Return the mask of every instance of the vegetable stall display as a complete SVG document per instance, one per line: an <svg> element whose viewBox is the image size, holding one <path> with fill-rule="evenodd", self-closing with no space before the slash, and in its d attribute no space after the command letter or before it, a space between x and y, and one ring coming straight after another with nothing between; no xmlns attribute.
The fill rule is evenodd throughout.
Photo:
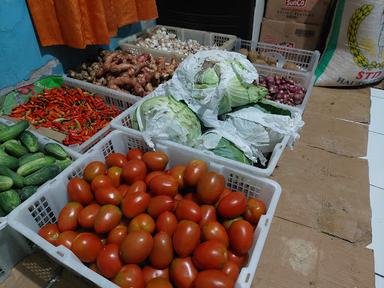
<svg viewBox="0 0 384 288"><path fill-rule="evenodd" d="M45 89L40 93L31 97L24 103L13 108L9 116L19 119L26 119L37 128L44 127L66 134L62 144L68 145L81 144L89 139L100 130L109 124L112 119L121 113L117 108L106 104L100 96L94 95L79 88L73 88L62 85L61 87Z"/></svg>
<svg viewBox="0 0 384 288"><path fill-rule="evenodd" d="M270 100L269 91L274 87L265 85L265 80L261 79L258 85L258 72L251 63L238 53L222 51L203 51L187 58L180 64L172 79L157 89L147 98L133 106L126 111L112 123L113 127L120 129L115 123L141 131L149 143L154 139L161 139L170 140L203 151L210 151L216 155L247 164L256 165L261 168L266 167L276 146L286 137L294 139L298 136L298 130L304 125L300 113L294 109L290 110ZM281 79L271 77L282 85ZM290 89L290 84L284 84Z"/></svg>
<svg viewBox="0 0 384 288"><path fill-rule="evenodd" d="M102 51L95 62L81 64L78 69L68 71L68 76L75 79L82 80L98 85L130 93L134 95L143 97L153 91L156 87L170 79L178 65L177 59L172 59L168 62L164 57L154 57L150 54L134 55L124 51Z"/></svg>
<svg viewBox="0 0 384 288"><path fill-rule="evenodd" d="M202 160L192 160L186 165L179 165L166 169L168 162L168 155L159 151L144 152L138 149L130 149L126 155L119 153L112 153L106 157L106 162L92 161L85 166L81 177L74 177L67 183L68 203L60 210L57 223L47 224L40 228L39 235L55 246L63 245L69 249L85 264L91 269L112 281L120 287L211 287L214 283L222 287L233 287L241 268L247 264L248 252L253 244L254 230L261 216L266 214L266 205L261 199L247 198L244 193L232 191L225 187L225 180L223 175L209 170L207 164Z"/></svg>
<svg viewBox="0 0 384 288"><path fill-rule="evenodd" d="M53 143L48 143L44 145L40 152L38 140L35 135L25 130L30 126L27 121L23 120L13 125L9 126L1 122L0 127L0 217L7 215L23 201L28 198L37 191L38 187L54 177L72 163L71 158L59 144Z"/></svg>

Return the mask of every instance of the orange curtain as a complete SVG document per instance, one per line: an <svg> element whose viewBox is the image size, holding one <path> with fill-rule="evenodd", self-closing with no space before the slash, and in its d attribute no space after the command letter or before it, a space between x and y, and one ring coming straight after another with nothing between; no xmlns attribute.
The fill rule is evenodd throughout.
<svg viewBox="0 0 384 288"><path fill-rule="evenodd" d="M76 48L84 48L88 45L97 44L108 44L111 36L115 36L119 27L143 20L148 20L157 18L157 10L155 0L28 0L29 9L42 46L59 45L66 45Z"/></svg>

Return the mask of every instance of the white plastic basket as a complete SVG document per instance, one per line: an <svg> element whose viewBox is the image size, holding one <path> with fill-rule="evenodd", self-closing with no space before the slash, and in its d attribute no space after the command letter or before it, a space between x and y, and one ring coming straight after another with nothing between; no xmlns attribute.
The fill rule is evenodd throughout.
<svg viewBox="0 0 384 288"><path fill-rule="evenodd" d="M28 244L25 238L9 226L8 226L5 218L0 218L0 284L6 280L10 274L12 269L19 261L32 252L31 248Z"/></svg>
<svg viewBox="0 0 384 288"><path fill-rule="evenodd" d="M291 63L296 65L301 68L302 72L308 72L313 74L317 67L319 61L320 55L319 51L312 51L271 44L240 39L240 38L236 40L235 51L239 51L242 47L250 51L256 51L260 53L263 52L268 54L277 55L283 60L283 63L279 63L281 67L285 63Z"/></svg>
<svg viewBox="0 0 384 288"><path fill-rule="evenodd" d="M175 57L179 59L183 59L187 57L186 55L180 54L176 52L168 52L150 48L146 48L137 46L136 42L138 38L145 37L145 34L161 27L165 27L167 31L176 35L179 40L185 41L190 39L195 40L200 44L206 46L211 46L215 45L218 46L218 49L227 50L232 50L235 46L237 37L233 35L197 30L167 26L158 25L147 30L127 37L119 41L119 45L121 49L129 52L134 54L143 53L150 53L156 56L162 56L168 58Z"/></svg>
<svg viewBox="0 0 384 288"><path fill-rule="evenodd" d="M132 148L149 149L141 136L134 134L128 134L118 131L113 131L85 154L60 175L22 204L10 214L9 222L12 227L29 239L64 266L102 287L118 287L111 282L82 264L72 252L63 246L55 247L38 235L39 228L45 224L57 222L59 212L68 201L66 187L70 177L81 176L84 168L89 162L97 160L104 161L106 156L113 152L125 153ZM249 197L259 197L266 203L267 213L261 217L254 234L254 243L249 254L250 258L247 266L243 268L236 283L236 287L250 287L262 252L263 248L281 192L279 184L271 180L241 171L236 166L228 165L223 165L212 160L209 156L180 148L158 142L156 149L163 151L169 155L169 165L185 164L194 159L202 159L206 161L210 170L218 172L224 175L226 179L226 186L233 190L244 192Z"/></svg>
<svg viewBox="0 0 384 288"><path fill-rule="evenodd" d="M311 73L302 72L284 69L268 66L264 65L254 64L260 76L265 76L263 77L272 76L283 76L288 79L292 80L299 84L306 90L305 96L302 103L300 105L292 106L276 102L283 108L293 107L300 111L301 114L303 114L309 99L312 93L312 91L316 77L316 76Z"/></svg>
<svg viewBox="0 0 384 288"><path fill-rule="evenodd" d="M158 140L158 142L176 147L177 149L182 148L194 153L198 154L202 157L208 157L213 161L226 165L232 165L241 171L245 171L249 173L254 173L265 176L270 176L273 172L283 152L287 145L292 145L295 139L290 136L285 136L281 142L276 145L265 168L257 167L256 164L250 165L216 155L209 151L202 151L167 140ZM111 126L115 129L128 133L137 135L141 135L141 132L133 128L133 116L140 102L138 102L119 115L111 122ZM277 103L277 105L294 113L301 113L301 110L290 106Z"/></svg>
<svg viewBox="0 0 384 288"><path fill-rule="evenodd" d="M4 217L0 217L0 283L4 281L8 276L15 264L30 253L32 252L31 248L28 244L25 238L13 230L11 227L7 226L7 220L9 215ZM44 145L48 143L54 142L54 141L31 130L31 129L27 129L32 133L38 138L39 147L41 152ZM62 146L71 157L74 161L82 155L73 151L64 146ZM0 117L0 123L4 124L9 125L13 124L14 122ZM38 188L40 189L46 184L44 184Z"/></svg>

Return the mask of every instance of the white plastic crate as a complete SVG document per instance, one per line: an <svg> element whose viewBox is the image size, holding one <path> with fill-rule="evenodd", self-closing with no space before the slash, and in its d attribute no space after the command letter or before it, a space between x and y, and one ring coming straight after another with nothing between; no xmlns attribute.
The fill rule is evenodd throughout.
<svg viewBox="0 0 384 288"><path fill-rule="evenodd" d="M286 108L293 107L300 111L301 114L303 114L309 99L312 93L312 91L316 77L316 76L311 73L302 72L284 69L268 66L264 65L254 64L260 76L265 76L263 77L272 76L283 76L288 79L292 80L299 84L306 90L305 96L302 103L300 105L292 106L276 102L274 103L278 103L280 107Z"/></svg>
<svg viewBox="0 0 384 288"><path fill-rule="evenodd" d="M272 56L277 56L277 58L283 60L277 64L281 69L284 63L291 63L296 65L301 68L302 72L308 72L313 74L317 67L319 61L320 55L319 51L312 51L271 44L240 39L237 39L235 47L235 51L239 51L242 47L250 51L256 51L260 53L263 52L271 55Z"/></svg>
<svg viewBox="0 0 384 288"><path fill-rule="evenodd" d="M31 248L28 244L25 238L9 226L8 226L5 218L0 218L0 284L6 280L11 272L12 269L19 261L32 252Z"/></svg>
<svg viewBox="0 0 384 288"><path fill-rule="evenodd" d="M233 35L217 33L213 32L209 32L169 26L158 25L158 26L153 27L146 31L142 32L126 37L119 41L119 45L121 49L130 52L134 54L143 53L150 53L156 56L162 56L168 58L175 57L179 59L183 59L188 56L175 52L169 52L163 51L156 49L140 47L136 45L137 38L145 37L145 34L161 27L165 27L167 31L176 35L179 40L185 41L190 39L195 40L200 44L206 46L211 46L215 45L218 46L218 49L227 50L232 50L235 46L237 37Z"/></svg>
<svg viewBox="0 0 384 288"><path fill-rule="evenodd" d="M4 217L0 217L0 283L4 281L8 276L11 270L16 263L32 251L25 238L13 230L11 227L7 226L7 220L9 215ZM44 145L48 143L54 142L54 141L31 130L31 129L27 129L32 133L38 138L39 147L41 151ZM73 151L62 145L62 146L71 157L74 161L82 155ZM12 125L14 122L0 117L0 123L8 125ZM39 189L45 185L44 183Z"/></svg>
<svg viewBox="0 0 384 288"><path fill-rule="evenodd" d="M231 165L235 167L241 171L245 171L249 173L254 173L265 176L270 176L273 172L283 152L287 145L293 145L295 139L290 136L285 136L281 142L276 145L265 168L261 168L256 166L256 164L250 165L216 155L209 151L203 151L183 145L167 140L158 140L158 142L163 143L167 145L171 145L178 148L182 148L194 153L198 153L202 157L209 157L213 161L215 161L224 165ZM132 119L137 107L140 103L138 102L129 108L118 116L111 122L111 126L115 129L122 131L126 133L132 133L137 135L141 135L141 132L133 128L133 123ZM280 107L288 110L292 112L300 113L302 111L294 107L277 103Z"/></svg>
<svg viewBox="0 0 384 288"><path fill-rule="evenodd" d="M63 246L55 247L38 235L38 231L44 224L57 222L59 212L68 201L66 187L70 177L81 176L84 168L89 162L97 160L104 161L106 156L113 152L125 153L132 148L149 149L141 136L134 134L128 134L118 131L114 131L98 143L60 175L22 204L10 214L9 225L29 239L64 266L102 287L118 287L111 282L82 264L72 252ZM206 161L210 170L223 174L226 179L226 186L230 189L243 192L249 197L259 197L266 203L267 213L261 217L254 234L254 242L249 254L249 262L241 271L235 287L250 287L255 273L281 192L279 184L269 179L244 172L229 164L223 165L214 161L207 155L198 153L164 143L157 143L157 150L163 151L169 155L169 166L185 164L194 159L202 159Z"/></svg>

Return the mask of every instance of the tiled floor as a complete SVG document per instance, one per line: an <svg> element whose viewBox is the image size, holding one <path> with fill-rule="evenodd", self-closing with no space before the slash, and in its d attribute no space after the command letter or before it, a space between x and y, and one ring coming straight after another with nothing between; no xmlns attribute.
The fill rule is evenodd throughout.
<svg viewBox="0 0 384 288"><path fill-rule="evenodd" d="M370 191L372 215L372 229L373 233L372 242L372 246L374 250L376 279L376 288L384 288L384 204L384 90L372 89L371 92L371 121L369 129L368 150L367 156L369 163L369 171L371 188Z"/></svg>

